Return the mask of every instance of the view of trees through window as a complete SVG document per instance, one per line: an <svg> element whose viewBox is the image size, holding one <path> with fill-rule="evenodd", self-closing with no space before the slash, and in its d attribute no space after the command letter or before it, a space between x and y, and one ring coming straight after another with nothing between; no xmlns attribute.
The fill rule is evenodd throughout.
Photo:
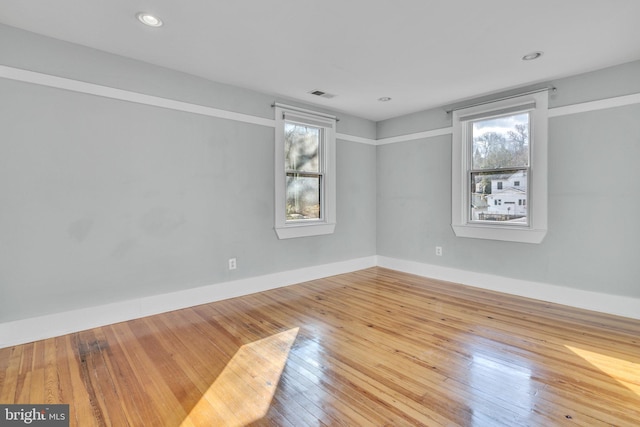
<svg viewBox="0 0 640 427"><path fill-rule="evenodd" d="M470 177L471 181L471 221L507 221L519 223L527 223L528 210L527 193L529 158L529 113L524 112L470 122L472 135L471 148L472 152Z"/></svg>
<svg viewBox="0 0 640 427"><path fill-rule="evenodd" d="M320 197L322 187L321 152L322 128L286 122L284 127L285 139L286 198L286 221L303 220L316 220L321 218Z"/></svg>

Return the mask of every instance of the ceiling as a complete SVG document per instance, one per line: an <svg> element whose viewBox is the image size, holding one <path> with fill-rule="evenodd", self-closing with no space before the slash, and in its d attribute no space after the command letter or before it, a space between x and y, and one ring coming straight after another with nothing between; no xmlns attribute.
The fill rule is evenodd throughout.
<svg viewBox="0 0 640 427"><path fill-rule="evenodd" d="M0 0L0 23L188 73L216 81L296 100L377 121L454 102L464 99L537 83L640 59L640 0L345 0L194 0L186 1L164 0ZM134 18L141 10L161 17L165 25L160 28L145 27ZM545 55L534 61L522 61L522 55L541 50ZM319 98L307 92L317 89L335 95L332 99ZM377 101L382 97L392 97L388 102Z"/></svg>

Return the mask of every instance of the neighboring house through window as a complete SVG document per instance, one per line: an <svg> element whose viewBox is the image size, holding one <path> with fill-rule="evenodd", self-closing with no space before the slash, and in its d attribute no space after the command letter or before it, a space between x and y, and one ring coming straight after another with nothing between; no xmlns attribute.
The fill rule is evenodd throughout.
<svg viewBox="0 0 640 427"><path fill-rule="evenodd" d="M335 164L335 117L303 109L276 104L275 109L276 119L275 142L275 228L277 235L281 239L327 234L333 233L335 226L335 195L336 191Z"/></svg>
<svg viewBox="0 0 640 427"><path fill-rule="evenodd" d="M452 226L457 236L534 243L541 242L547 231L547 91L509 98L453 111L452 210Z"/></svg>

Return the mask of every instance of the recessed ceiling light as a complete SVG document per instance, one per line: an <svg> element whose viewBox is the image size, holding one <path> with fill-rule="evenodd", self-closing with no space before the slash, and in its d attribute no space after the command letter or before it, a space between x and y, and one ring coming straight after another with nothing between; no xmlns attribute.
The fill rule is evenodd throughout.
<svg viewBox="0 0 640 427"><path fill-rule="evenodd" d="M387 102L391 100L393 98L389 97L382 97L377 99L379 100L377 101L383 102Z"/></svg>
<svg viewBox="0 0 640 427"><path fill-rule="evenodd" d="M141 12L136 15L136 16L139 21L148 26L153 27L159 27L163 25L163 24L162 20L153 15L152 15L148 13Z"/></svg>
<svg viewBox="0 0 640 427"><path fill-rule="evenodd" d="M528 61L534 60L540 58L543 54L544 53L540 51L536 51L523 56L521 60Z"/></svg>

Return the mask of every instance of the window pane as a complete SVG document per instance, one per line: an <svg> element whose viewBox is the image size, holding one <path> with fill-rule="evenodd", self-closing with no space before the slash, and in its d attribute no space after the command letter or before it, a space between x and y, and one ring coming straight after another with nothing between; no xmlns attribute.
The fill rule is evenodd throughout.
<svg viewBox="0 0 640 427"><path fill-rule="evenodd" d="M470 220L475 221L507 221L519 224L527 224L527 192L528 174L526 170L511 170L498 173L494 172L471 173L471 205Z"/></svg>
<svg viewBox="0 0 640 427"><path fill-rule="evenodd" d="M320 219L320 200L321 176L306 176L298 174L287 174L286 181L286 221L297 220Z"/></svg>
<svg viewBox="0 0 640 427"><path fill-rule="evenodd" d="M483 169L492 169L514 167L525 167L529 165L529 113L520 113L514 115L510 115L472 122L472 169L476 170Z"/></svg>
<svg viewBox="0 0 640 427"><path fill-rule="evenodd" d="M290 123L285 123L284 127L285 141L285 170L294 170L306 172L320 172L319 167L319 153L320 135L321 129L316 127Z"/></svg>

